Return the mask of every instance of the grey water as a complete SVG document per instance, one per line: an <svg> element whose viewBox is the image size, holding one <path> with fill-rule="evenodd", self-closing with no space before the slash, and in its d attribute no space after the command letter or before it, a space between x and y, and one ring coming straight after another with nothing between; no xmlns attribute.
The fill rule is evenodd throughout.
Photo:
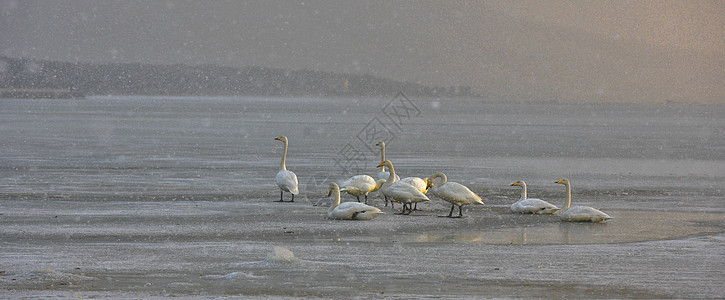
<svg viewBox="0 0 725 300"><path fill-rule="evenodd" d="M392 123L382 109L391 99L200 98L120 97L94 97L82 100L4 100L0 102L2 124L0 148L3 172L0 193L114 193L118 194L157 193L163 194L206 193L235 194L254 186L273 187L268 179L278 163L282 148L273 138L282 134L290 138L289 168L297 169L302 182L307 174L343 177L352 174L354 170L340 166L351 148L359 153L348 165L373 174L379 158L374 139L365 145L358 136L371 122ZM568 176L575 188L599 189L694 190L719 194L725 173L725 108L721 106L662 106L617 104L581 105L549 104L471 99L410 99L417 109L402 120L399 128L390 123L382 136L388 139L388 157L405 173L423 177L440 170L461 181L491 187L502 186L524 178L532 188L557 187L549 183Z"/></svg>
<svg viewBox="0 0 725 300"><path fill-rule="evenodd" d="M2 99L0 105L0 293L10 297L170 297L175 296L346 297L625 298L709 298L725 296L719 278L725 277L725 198L721 186L725 179L725 106L536 103L479 99L385 98L151 97L103 96L72 100ZM328 183L360 173L375 174L381 157L375 144L380 138L387 143L386 158L392 161L401 177L425 177L440 171L482 196L486 205L464 209L465 219L438 218L451 207L435 198L410 216L398 216L374 194L372 204L382 208L387 214L369 222L339 222L325 219ZM565 198L563 187L553 181L566 177L572 181L574 203L598 207L615 217L606 224L562 224L555 216L512 215L507 209L519 197L520 189L508 186L519 179L527 181L530 197L539 197L561 207ZM281 134L290 139L287 167L298 175L301 193L293 203L275 203L280 193L273 180L282 154Z"/></svg>

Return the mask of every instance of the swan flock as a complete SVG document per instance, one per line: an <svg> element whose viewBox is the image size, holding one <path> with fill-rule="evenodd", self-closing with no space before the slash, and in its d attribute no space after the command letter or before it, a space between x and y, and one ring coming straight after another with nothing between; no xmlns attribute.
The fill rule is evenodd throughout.
<svg viewBox="0 0 725 300"><path fill-rule="evenodd" d="M399 203L403 206L399 215L408 215L417 209L417 204L431 201L429 195L440 199L450 204L451 208L448 215L441 217L456 218L463 217L462 207L468 205L484 205L483 199L469 188L460 183L449 181L447 175L442 172L437 172L427 178L413 177L407 177L402 179L398 176L394 164L385 157L385 143L381 141L377 145L381 150L381 161L379 165L380 170L374 177L366 174L356 175L337 183L330 183L328 196L334 196L328 211L328 218L338 220L371 220L385 213L378 208L368 205L368 195L374 192L379 192L385 201L385 206L390 202L393 209L393 203ZM510 185L521 187L521 195L519 200L510 205L511 213L545 215L557 215L562 221L571 222L586 222L599 223L613 218L609 215L597 209L587 206L571 206L571 185L568 179L561 179L554 183L565 185L566 191L566 200L564 209L560 209L556 206L546 201L535 198L528 198L527 191L527 184L523 181L518 181ZM284 202L284 192L291 194L290 202L294 202L294 197L300 193L296 174L286 168L286 161L289 143L288 138L283 135L274 139L283 142L283 152L278 172L275 178L276 183L280 190L280 199L276 202ZM342 191L356 197L357 202L341 202L341 195ZM458 206L458 214L454 216L454 210ZM364 197L364 203L361 202L360 196Z"/></svg>

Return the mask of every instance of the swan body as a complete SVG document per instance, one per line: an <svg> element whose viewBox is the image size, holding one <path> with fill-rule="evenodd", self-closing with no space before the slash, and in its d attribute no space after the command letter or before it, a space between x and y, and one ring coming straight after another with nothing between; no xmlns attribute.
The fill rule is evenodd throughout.
<svg viewBox="0 0 725 300"><path fill-rule="evenodd" d="M379 166L387 166L390 170L390 176L381 189L382 192L385 196L393 201L397 201L403 204L403 208L401 214L409 214L412 210L411 205L414 203L430 201L428 197L410 184L404 183L395 179L395 170L393 164L389 160L385 160ZM406 213L406 207L409 211Z"/></svg>
<svg viewBox="0 0 725 300"><path fill-rule="evenodd" d="M367 195L371 192L375 190L377 183L374 178L368 175L356 175L346 180L340 184L341 188L340 189L341 192L347 192L347 193L357 197L357 201L360 202L359 197L365 195L365 202L367 205Z"/></svg>
<svg viewBox="0 0 725 300"><path fill-rule="evenodd" d="M371 220L385 213L379 210L381 209L358 202L348 202L340 203L340 188L335 182L330 185L328 196L334 194L334 200L329 209L328 210L328 218L339 220Z"/></svg>
<svg viewBox="0 0 725 300"><path fill-rule="evenodd" d="M426 194L427 192L427 177L426 179L422 179L418 177L407 177L399 180L401 181L401 182L409 184L416 188L418 190L422 192L420 193Z"/></svg>
<svg viewBox="0 0 725 300"><path fill-rule="evenodd" d="M563 212L561 212L560 217L562 221L579 222L591 222L596 223L600 222L605 221L612 218L612 217L601 211L591 207L587 206L575 206L571 207L571 188L570 183L568 179L561 179L561 180L554 182L565 185L567 193L567 203L565 208Z"/></svg>
<svg viewBox="0 0 725 300"><path fill-rule="evenodd" d="M559 210L559 208L543 200L535 198L527 198L527 187L525 181L518 181L515 183L511 184L511 186L522 186L522 192L520 200L519 200L511 205L511 211L515 213L519 213L526 214L530 213L533 214L552 214Z"/></svg>
<svg viewBox="0 0 725 300"><path fill-rule="evenodd" d="M428 191L432 194L441 199L452 204L448 217L452 217L453 210L457 205L459 208L459 213L458 217L462 217L462 206L471 204L482 205L484 204L480 196L477 195L464 185L454 182L448 182L447 177L444 173L440 172L429 177L428 186ZM435 184L436 178L442 178L441 182Z"/></svg>
<svg viewBox="0 0 725 300"><path fill-rule="evenodd" d="M288 144L288 139L284 136L281 136L274 139L283 141L284 145L284 149L282 159L280 165L279 170L275 178L277 184L281 191L281 193L279 202L283 202L283 196L284 192L292 193L292 200L289 202L294 202L294 196L299 194L298 183L297 177L295 173L286 169L286 160Z"/></svg>
<svg viewBox="0 0 725 300"><path fill-rule="evenodd" d="M422 179L418 177L405 177L407 178L400 179L400 181L411 185L424 194L426 194L427 190L428 178ZM417 203L414 203L413 211L417 210Z"/></svg>

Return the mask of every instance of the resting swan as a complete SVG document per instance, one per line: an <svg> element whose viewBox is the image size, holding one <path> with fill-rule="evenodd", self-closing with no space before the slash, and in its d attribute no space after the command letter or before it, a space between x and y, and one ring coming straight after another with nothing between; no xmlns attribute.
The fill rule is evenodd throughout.
<svg viewBox="0 0 725 300"><path fill-rule="evenodd" d="M382 170L378 173L377 178L379 180L386 180L382 182L384 184L387 180L390 174L390 173L385 171L385 166L382 166ZM385 161L386 160L385 153L385 143L384 141L380 141L375 145L380 147L381 149L381 163ZM386 196L384 196L385 204L386 207L388 204L388 200ZM400 176L395 175L396 180L400 180ZM376 190L379 190L382 186L383 185L379 185ZM391 207L394 208L392 201L391 203Z"/></svg>
<svg viewBox="0 0 725 300"><path fill-rule="evenodd" d="M288 192L292 194L292 198L290 202L294 202L294 196L299 194L298 183L297 177L295 173L286 169L286 160L288 145L288 139L284 136L281 136L274 139L283 141L284 145L284 149L282 159L280 163L279 171L276 176L275 180L281 191L280 200L277 202L283 202L283 196L284 192Z"/></svg>
<svg viewBox="0 0 725 300"><path fill-rule="evenodd" d="M472 204L483 205L484 203L481 198L464 185L454 182L447 182L447 177L443 172L439 172L429 177L428 185L428 190L432 194L452 204L448 217L454 218L452 216L455 206L459 206L459 214L457 218L462 217L462 206ZM437 184L434 183L437 178L442 178L441 182Z"/></svg>
<svg viewBox="0 0 725 300"><path fill-rule="evenodd" d="M607 220L612 218L612 217L601 211L591 207L587 206L576 206L570 207L571 203L571 188L570 183L568 179L561 179L561 180L554 182L565 185L567 194L567 202L566 206L564 210L560 215L562 221L579 222L592 222L596 223Z"/></svg>
<svg viewBox="0 0 725 300"><path fill-rule="evenodd" d="M381 189L383 194L392 201L397 201L403 203L403 207L401 214L409 214L412 210L412 204L419 202L430 201L430 199L424 194L411 185L409 184L398 181L395 177L396 176L393 164L389 160L385 160L377 167L386 166L390 169L390 174L388 179ZM409 211L406 213L406 207Z"/></svg>
<svg viewBox="0 0 725 300"><path fill-rule="evenodd" d="M385 214L380 209L364 204L356 202L348 202L340 203L340 187L335 183L331 183L329 190L328 197L334 193L334 200L333 202L328 210L328 216L330 219L345 220L370 220L380 215Z"/></svg>
<svg viewBox="0 0 725 300"><path fill-rule="evenodd" d="M533 214L552 214L559 210L559 208L543 200L535 198L527 198L527 187L525 181L518 181L510 185L513 186L521 186L522 188L521 199L511 205L511 211L515 213L519 213L526 214L530 213Z"/></svg>
<svg viewBox="0 0 725 300"><path fill-rule="evenodd" d="M356 196L358 202L360 202L359 196L365 195L365 204L367 204L367 197L369 193L374 191L378 184L382 185L383 182L379 183L369 175L356 175L346 180L340 184L341 188L340 189L341 192L346 192L351 195Z"/></svg>

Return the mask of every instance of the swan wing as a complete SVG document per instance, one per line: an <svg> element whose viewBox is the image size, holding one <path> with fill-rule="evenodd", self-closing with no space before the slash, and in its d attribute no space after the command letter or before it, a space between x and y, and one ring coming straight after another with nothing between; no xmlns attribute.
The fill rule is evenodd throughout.
<svg viewBox="0 0 725 300"><path fill-rule="evenodd" d="M282 191L290 192L295 195L299 195L298 182L297 177L295 173L291 171L287 170L280 170L277 174L275 179L277 184Z"/></svg>
<svg viewBox="0 0 725 300"><path fill-rule="evenodd" d="M561 219L565 221L580 222L601 222L612 218L612 217L601 211L591 207L587 206L575 206L570 208L561 214Z"/></svg>

